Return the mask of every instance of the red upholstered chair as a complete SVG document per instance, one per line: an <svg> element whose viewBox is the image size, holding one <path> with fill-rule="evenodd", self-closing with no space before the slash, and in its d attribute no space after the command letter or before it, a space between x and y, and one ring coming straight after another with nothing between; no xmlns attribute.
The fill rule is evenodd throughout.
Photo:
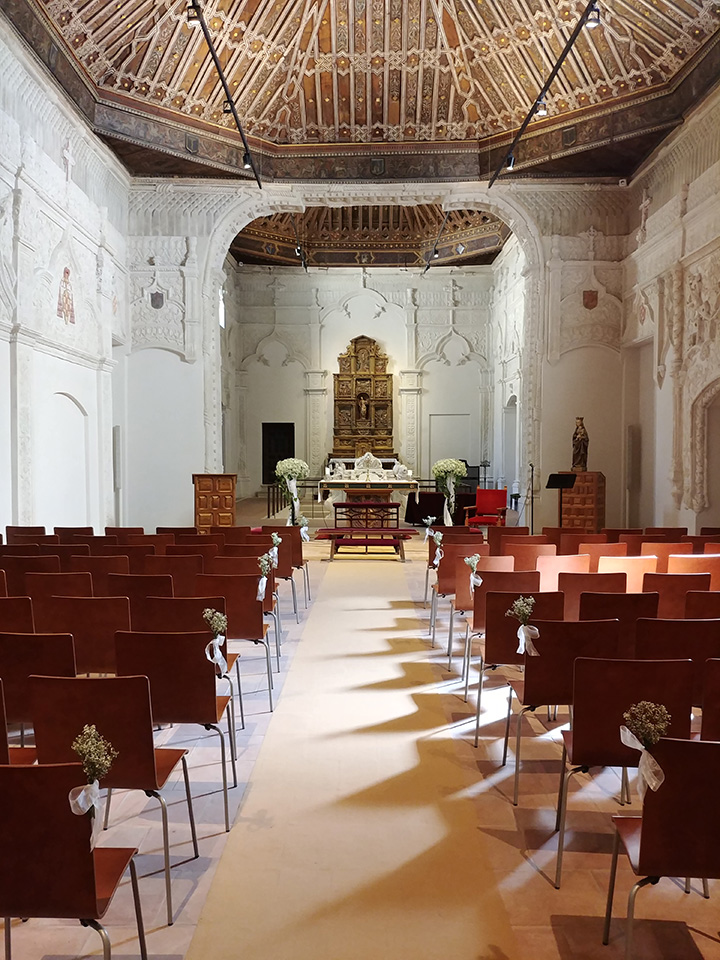
<svg viewBox="0 0 720 960"><path fill-rule="evenodd" d="M634 703L644 700L664 704L672 718L671 733L683 738L689 737L692 704L693 666L691 660L600 660L592 658L580 658L575 661L573 721L572 730L562 730L563 752L555 829L559 831L555 887L560 886L565 835L565 824L570 778L577 773L586 773L590 767L637 767L641 754L620 741L620 726L623 722L623 713ZM631 799L624 776L621 799Z"/></svg>
<svg viewBox="0 0 720 960"><path fill-rule="evenodd" d="M147 960L147 954L134 858L137 848L91 847L92 821L89 816L79 816L73 813L68 802L68 792L84 783L82 764L0 766L0 823L13 824L14 829L4 831L3 854L0 860L0 913L5 919L6 956L10 957L11 917L34 918L74 918L100 932L104 956L110 957L110 941L106 930L99 922L108 910L126 869L130 867L141 958ZM127 949L126 934L123 930L123 946Z"/></svg>
<svg viewBox="0 0 720 960"><path fill-rule="evenodd" d="M482 489L478 487L476 491L476 501L474 506L464 508L466 517L466 526L504 526L507 509L507 488L495 489Z"/></svg>
<svg viewBox="0 0 720 960"><path fill-rule="evenodd" d="M662 738L653 748L653 755L664 773L664 781L657 791L647 790L641 816L612 816L616 831L613 850L603 937L604 945L609 942L612 907L619 852L622 848L627 855L634 874L642 878L633 885L628 895L625 949L625 957L630 958L632 954L634 907L637 893L644 886L657 883L660 877L700 877L704 879L720 877L720 820L717 815L717 797L720 790L720 743L694 740Z"/></svg>
<svg viewBox="0 0 720 960"><path fill-rule="evenodd" d="M526 712L533 711L539 706L563 704L572 707L574 702L574 667L576 658L589 656L611 660L617 656L620 637L618 620L584 621L543 620L533 618L532 624L539 630L539 638L532 640L538 655L523 654L524 669L522 679L511 679L510 684L502 765L506 763L513 693L517 698L521 708L516 720L514 789L513 804L518 804L522 718Z"/></svg>
<svg viewBox="0 0 720 960"><path fill-rule="evenodd" d="M643 579L643 592L657 592L659 596L657 618L670 620L685 618L687 592L709 590L710 584L710 573L686 574L646 573Z"/></svg>
<svg viewBox="0 0 720 960"><path fill-rule="evenodd" d="M105 810L105 828L108 824L111 790L116 789L141 790L158 800L161 806L165 876L167 923L174 923L171 892L168 805L160 792L178 766L182 763L194 857L199 856L186 758L187 749L179 748L155 748L153 740L153 720L148 679L144 676L101 678L71 678L32 676L29 683L37 756L40 763L71 763L77 755L72 748L72 742L85 725L94 724L117 752L110 771L102 780L102 787L108 789Z"/></svg>

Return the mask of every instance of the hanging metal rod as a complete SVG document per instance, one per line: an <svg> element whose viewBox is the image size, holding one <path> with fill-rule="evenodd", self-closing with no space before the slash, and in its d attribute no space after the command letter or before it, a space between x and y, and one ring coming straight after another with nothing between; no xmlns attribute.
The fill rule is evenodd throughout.
<svg viewBox="0 0 720 960"><path fill-rule="evenodd" d="M424 276L430 267L432 259L435 259L439 256L437 248L442 234L446 225L449 215L449 211L446 211L436 239L434 243L426 264L421 276Z"/></svg>
<svg viewBox="0 0 720 960"><path fill-rule="evenodd" d="M488 189L491 188L510 158L514 156L514 150L532 119L536 111L539 102L544 99L552 83L559 72L562 65L576 41L582 29L591 18L594 23L600 22L596 19L597 0L589 0L581 16L558 59L519 129L508 150L501 160L488 185Z"/></svg>
<svg viewBox="0 0 720 960"><path fill-rule="evenodd" d="M244 131L233 100L231 91L218 56L201 7L198 0L190 0L187 8L188 24L199 23L207 45L214 63L226 97L225 103L229 106L242 141L244 150L243 165L249 164L259 188L262 189L262 183Z"/></svg>

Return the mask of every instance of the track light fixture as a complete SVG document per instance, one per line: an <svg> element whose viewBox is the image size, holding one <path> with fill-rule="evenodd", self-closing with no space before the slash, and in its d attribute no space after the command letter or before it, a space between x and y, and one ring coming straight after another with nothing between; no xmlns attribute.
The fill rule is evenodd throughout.
<svg viewBox="0 0 720 960"><path fill-rule="evenodd" d="M223 103L223 113L230 114L232 113L232 105L230 101L226 100Z"/></svg>
<svg viewBox="0 0 720 960"><path fill-rule="evenodd" d="M590 9L585 22L585 26L590 29L594 28L600 25L601 20L600 17L600 10L596 1Z"/></svg>
<svg viewBox="0 0 720 960"><path fill-rule="evenodd" d="M200 24L200 7L192 0L188 5L186 12L187 22L190 25L196 25Z"/></svg>
<svg viewBox="0 0 720 960"><path fill-rule="evenodd" d="M488 183L488 189L491 188L504 168L512 170L514 166L514 150L534 116L547 116L545 97L584 26L592 27L600 25L600 12L597 0L588 0L586 5L577 23L536 99L531 105L527 115L519 128L506 153L499 161L496 169ZM541 112L541 103L545 113Z"/></svg>
<svg viewBox="0 0 720 960"><path fill-rule="evenodd" d="M433 248L432 257L434 259L439 259L440 254L439 253L437 249L437 245Z"/></svg>
<svg viewBox="0 0 720 960"><path fill-rule="evenodd" d="M439 231L430 253L426 260L425 266L422 272L421 276L425 275L429 269L432 260L436 260L440 258L438 247L439 242L442 235L448 219L449 213L445 212Z"/></svg>
<svg viewBox="0 0 720 960"><path fill-rule="evenodd" d="M295 254L298 258L299 257L301 256L302 252L300 245L298 243L295 248Z"/></svg>
<svg viewBox="0 0 720 960"><path fill-rule="evenodd" d="M247 170L248 169L252 169L252 164L250 154L246 151L243 156L243 168Z"/></svg>

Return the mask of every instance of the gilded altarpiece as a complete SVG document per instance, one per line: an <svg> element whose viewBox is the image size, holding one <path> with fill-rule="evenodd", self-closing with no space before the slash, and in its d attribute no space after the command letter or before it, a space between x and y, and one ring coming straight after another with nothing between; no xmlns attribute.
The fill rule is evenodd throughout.
<svg viewBox="0 0 720 960"><path fill-rule="evenodd" d="M360 336L351 341L347 350L338 357L339 373L334 375L334 432L332 457L354 459L370 452L379 458L396 458L393 449L393 422L392 375L387 373L388 359L380 350L376 341L366 336Z"/></svg>

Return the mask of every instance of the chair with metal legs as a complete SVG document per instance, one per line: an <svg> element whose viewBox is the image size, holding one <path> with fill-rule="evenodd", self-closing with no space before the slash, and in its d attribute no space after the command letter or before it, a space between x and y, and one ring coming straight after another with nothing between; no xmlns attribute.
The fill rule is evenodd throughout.
<svg viewBox="0 0 720 960"><path fill-rule="evenodd" d="M619 854L621 850L626 853L635 877L642 877L632 887L628 895L624 960L631 960L633 944L633 927L637 894L644 886L657 884L662 877L720 878L720 819L717 815L717 797L720 790L720 742L662 738L651 750L664 775L664 781L656 791L647 790L641 816L612 816L616 830L610 875L603 938L604 945L609 943L613 901Z"/></svg>
<svg viewBox="0 0 720 960"><path fill-rule="evenodd" d="M86 724L93 724L118 753L101 785L108 789L104 827L108 824L111 793L113 789L141 790L160 803L162 820L167 920L168 925L173 924L168 809L161 791L178 765L182 765L194 857L199 855L185 749L155 748L153 740L153 720L148 679L144 676L96 678L68 678L33 676L28 680L38 761L42 764L72 762L77 756L72 749L72 743Z"/></svg>
<svg viewBox="0 0 720 960"><path fill-rule="evenodd" d="M0 870L0 916L5 918L5 955L9 959L11 946L11 918L76 918L82 926L94 928L102 939L104 960L109 960L111 948L108 932L100 922L107 912L126 869L130 868L141 958L147 960L147 953L136 869L133 858L137 848L91 847L92 820L89 816L73 814L68 801L68 792L84 783L82 764L74 763L56 765L0 766L0 823L13 825L4 832Z"/></svg>

